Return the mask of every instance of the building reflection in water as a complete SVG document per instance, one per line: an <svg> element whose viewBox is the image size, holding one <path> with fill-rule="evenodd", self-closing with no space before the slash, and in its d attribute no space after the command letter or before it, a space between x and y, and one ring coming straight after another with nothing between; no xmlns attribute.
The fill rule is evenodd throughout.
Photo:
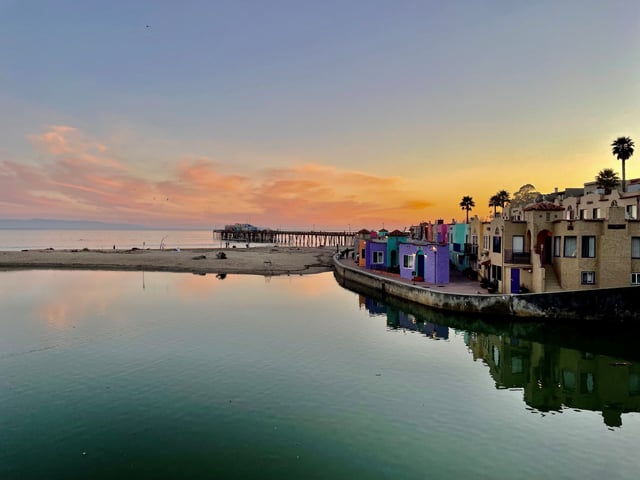
<svg viewBox="0 0 640 480"><path fill-rule="evenodd" d="M532 410L540 412L560 412L567 408L602 412L604 423L610 427L620 427L622 423L622 413L640 412L640 363L623 360L608 355L594 354L553 344L545 344L534 341L519 339L507 334L495 334L464 331L464 340L475 360L482 360L488 367L497 389L524 389L524 401ZM430 338L449 339L449 326L422 321L420 317L366 296L360 295L360 306L373 315L386 315L388 326L395 329L407 329L419 332Z"/></svg>
<svg viewBox="0 0 640 480"><path fill-rule="evenodd" d="M475 359L482 359L488 366L497 388L523 388L524 400L528 406L541 412L558 411L567 408L601 411L606 425L610 427L621 427L623 413L640 411L640 365L604 355L593 354L563 347L522 340L507 336L472 333L466 333L465 340Z"/></svg>
<svg viewBox="0 0 640 480"><path fill-rule="evenodd" d="M411 313L407 313L400 309L365 296L359 295L360 308L365 308L372 316L386 315L387 321L387 326L393 329L402 329L416 331L428 337L436 339L449 339L449 327L422 320Z"/></svg>

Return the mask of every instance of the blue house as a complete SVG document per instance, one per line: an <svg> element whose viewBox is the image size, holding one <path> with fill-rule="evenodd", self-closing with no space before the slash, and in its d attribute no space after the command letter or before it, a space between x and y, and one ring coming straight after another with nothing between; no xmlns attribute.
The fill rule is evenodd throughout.
<svg viewBox="0 0 640 480"><path fill-rule="evenodd" d="M408 240L408 235L397 230L386 234L384 238L372 238L365 241L365 267L369 269L392 271L398 271L399 267L399 253L398 246Z"/></svg>
<svg viewBox="0 0 640 480"><path fill-rule="evenodd" d="M401 278L412 279L415 277L422 277L425 282L442 284L450 282L449 269L449 256L448 245L439 245L431 243L416 241L409 241L399 245L400 267L400 274Z"/></svg>
<svg viewBox="0 0 640 480"><path fill-rule="evenodd" d="M380 270L387 270L387 241L379 239L366 240L365 255L366 255L365 266L367 269Z"/></svg>
<svg viewBox="0 0 640 480"><path fill-rule="evenodd" d="M408 241L409 240L408 233L400 232L399 230L395 230L387 234L386 238L387 242L387 258L386 265L388 270L398 272L399 262L399 245Z"/></svg>
<svg viewBox="0 0 640 480"><path fill-rule="evenodd" d="M453 267L460 271L462 271L469 267L468 244L469 246L469 224L465 223L449 224L449 258Z"/></svg>

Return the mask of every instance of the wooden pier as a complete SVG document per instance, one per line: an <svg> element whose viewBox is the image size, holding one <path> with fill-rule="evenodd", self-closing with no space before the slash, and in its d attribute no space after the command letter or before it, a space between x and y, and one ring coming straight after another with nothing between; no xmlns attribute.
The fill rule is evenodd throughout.
<svg viewBox="0 0 640 480"><path fill-rule="evenodd" d="M242 230L224 229L222 230L213 230L214 235L214 239L218 239L222 242L257 243L271 243L276 245L298 247L324 247L343 246L352 247L355 232L339 231L299 231L277 230Z"/></svg>

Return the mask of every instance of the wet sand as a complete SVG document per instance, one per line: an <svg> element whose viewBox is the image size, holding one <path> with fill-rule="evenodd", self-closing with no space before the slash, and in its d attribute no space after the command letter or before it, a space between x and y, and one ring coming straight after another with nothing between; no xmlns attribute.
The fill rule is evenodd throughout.
<svg viewBox="0 0 640 480"><path fill-rule="evenodd" d="M253 248L161 250L143 249L119 250L52 250L0 251L0 270L63 269L158 271L179 272L229 274L281 275L292 274L313 274L332 270L335 250L326 248L259 247ZM217 258L221 252L227 258Z"/></svg>

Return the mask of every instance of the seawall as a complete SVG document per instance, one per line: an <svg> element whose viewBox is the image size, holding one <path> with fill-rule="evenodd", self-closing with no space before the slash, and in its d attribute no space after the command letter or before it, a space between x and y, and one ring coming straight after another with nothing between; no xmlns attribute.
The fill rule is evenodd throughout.
<svg viewBox="0 0 640 480"><path fill-rule="evenodd" d="M640 287L631 287L540 293L514 294L467 294L438 291L425 285L416 285L377 274L349 264L350 260L343 260L335 256L334 261L336 277L342 286L359 285L373 289L384 295L389 295L433 308L442 310L483 315L562 320L607 321L640 323Z"/></svg>

